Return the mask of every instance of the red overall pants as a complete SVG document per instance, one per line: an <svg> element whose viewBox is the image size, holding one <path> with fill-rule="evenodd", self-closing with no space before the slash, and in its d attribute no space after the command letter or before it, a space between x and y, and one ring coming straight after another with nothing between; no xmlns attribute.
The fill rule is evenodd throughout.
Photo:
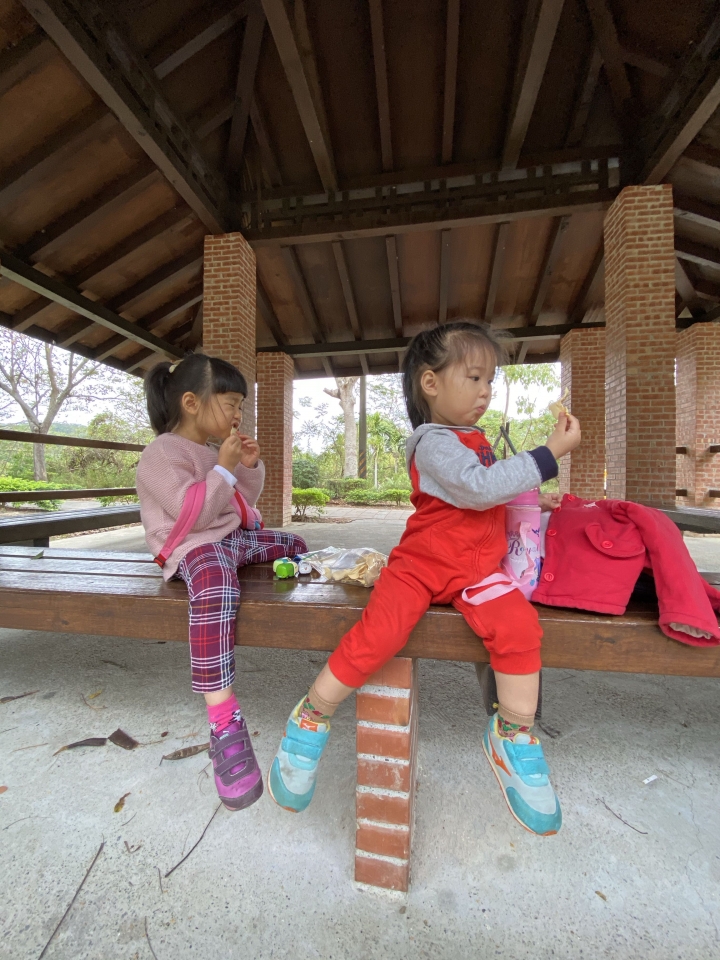
<svg viewBox="0 0 720 960"><path fill-rule="evenodd" d="M404 647L412 630L431 604L452 605L460 611L471 628L482 640L489 653L492 669L507 674L531 674L541 669L540 650L542 632L536 611L520 592L516 590L478 606L467 603L461 596L464 589L497 571L500 561L507 551L504 505L482 511L460 509L419 491L418 474L413 460L411 464L412 501L416 509L398 546L392 551L387 568L382 571L361 619L343 638L329 660L330 669L335 677L347 686L358 687ZM479 454L485 464L492 455L491 447L483 434L457 432L458 439Z"/></svg>

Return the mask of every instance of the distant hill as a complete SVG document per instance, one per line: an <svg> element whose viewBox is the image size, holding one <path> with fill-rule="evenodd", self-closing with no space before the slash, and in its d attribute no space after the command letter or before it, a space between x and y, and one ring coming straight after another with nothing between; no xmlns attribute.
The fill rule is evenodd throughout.
<svg viewBox="0 0 720 960"><path fill-rule="evenodd" d="M64 423L54 423L50 430L50 434L69 436L78 436L82 437L87 436L87 425ZM24 432L31 432L26 420L18 423L0 423L0 428Z"/></svg>

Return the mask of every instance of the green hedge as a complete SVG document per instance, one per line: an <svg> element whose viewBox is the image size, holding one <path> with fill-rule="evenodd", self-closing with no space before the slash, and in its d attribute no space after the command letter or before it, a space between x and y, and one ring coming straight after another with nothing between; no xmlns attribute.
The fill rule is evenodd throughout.
<svg viewBox="0 0 720 960"><path fill-rule="evenodd" d="M139 498L135 495L126 495L122 496L116 496L96 497L103 507L110 506L116 504L128 504L139 503Z"/></svg>
<svg viewBox="0 0 720 960"><path fill-rule="evenodd" d="M307 515L307 509L312 506L317 507L319 513L324 512L324 508L330 499L330 494L325 490L318 488L294 488L292 492L292 503L295 508L295 512L294 516L299 519L305 519Z"/></svg>
<svg viewBox="0 0 720 960"><path fill-rule="evenodd" d="M348 503L360 505L371 505L383 503L393 503L397 505L410 502L410 490L398 488L383 488L379 489L371 489L352 491L345 496L345 499Z"/></svg>
<svg viewBox="0 0 720 960"><path fill-rule="evenodd" d="M0 476L0 492L23 492L50 489L57 489L55 484L47 482L21 479L14 477ZM52 499L36 501L23 501L23 497L18 497L17 501L13 500L12 503L23 502L30 503L36 507L47 510L55 510L59 508L61 500L57 499Z"/></svg>

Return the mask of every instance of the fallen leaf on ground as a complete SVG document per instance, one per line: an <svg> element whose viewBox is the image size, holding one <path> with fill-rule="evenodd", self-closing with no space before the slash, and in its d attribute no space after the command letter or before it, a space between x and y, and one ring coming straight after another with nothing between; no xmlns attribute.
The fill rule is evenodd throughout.
<svg viewBox="0 0 720 960"><path fill-rule="evenodd" d="M95 699L103 693L102 689L99 690L92 694L88 695L87 700L91 700Z"/></svg>
<svg viewBox="0 0 720 960"><path fill-rule="evenodd" d="M607 896L599 890L594 891L598 897L599 896L603 901L607 901Z"/></svg>
<svg viewBox="0 0 720 960"><path fill-rule="evenodd" d="M2 704L26 697L36 694L38 690L30 691L17 695L7 696L0 699L0 704Z"/></svg>
<svg viewBox="0 0 720 960"><path fill-rule="evenodd" d="M127 669L127 665L111 660L104 660L104 659L100 662L107 664L123 669Z"/></svg>
<svg viewBox="0 0 720 960"><path fill-rule="evenodd" d="M160 736L163 738L167 736L168 736L169 731L164 731L166 732L162 732Z"/></svg>
<svg viewBox="0 0 720 960"><path fill-rule="evenodd" d="M121 797L117 802L114 807L114 813L118 813L124 808L126 798L130 795L130 791Z"/></svg>
<svg viewBox="0 0 720 960"><path fill-rule="evenodd" d="M0 794L2 794L8 790L8 787L6 786L0 786Z"/></svg>
<svg viewBox="0 0 720 960"><path fill-rule="evenodd" d="M95 747L104 746L108 739L104 737L93 737L66 745L62 747L53 754L54 757L61 752L71 749L82 747Z"/></svg>
<svg viewBox="0 0 720 960"><path fill-rule="evenodd" d="M256 736L259 735L259 731L254 731L252 735L252 736Z"/></svg>
<svg viewBox="0 0 720 960"><path fill-rule="evenodd" d="M137 741L119 728L111 734L108 739L114 744L126 750L132 750L139 746L138 740Z"/></svg>
<svg viewBox="0 0 720 960"><path fill-rule="evenodd" d="M104 710L107 708L102 705L98 706L91 703L88 700L82 693L81 698L85 704L87 706L91 709L98 711Z"/></svg>
<svg viewBox="0 0 720 960"><path fill-rule="evenodd" d="M48 743L40 743L42 744L30 745L15 749L11 752L17 752L29 749L32 749L48 745Z"/></svg>
<svg viewBox="0 0 720 960"><path fill-rule="evenodd" d="M208 750L209 746L209 742L206 743L180 749L162 757L162 760L179 760L188 758L199 754Z"/></svg>

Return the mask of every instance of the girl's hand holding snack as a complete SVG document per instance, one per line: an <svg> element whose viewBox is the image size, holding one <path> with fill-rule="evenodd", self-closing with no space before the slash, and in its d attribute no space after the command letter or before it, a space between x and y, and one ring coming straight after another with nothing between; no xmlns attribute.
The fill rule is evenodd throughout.
<svg viewBox="0 0 720 960"><path fill-rule="evenodd" d="M538 503L542 512L550 512L560 507L562 499L562 494L554 492L549 493L540 494L538 498Z"/></svg>
<svg viewBox="0 0 720 960"><path fill-rule="evenodd" d="M556 459L559 459L576 448L581 443L581 434L579 421L572 414L561 412L558 420L557 425L548 439L546 445Z"/></svg>
<svg viewBox="0 0 720 960"><path fill-rule="evenodd" d="M236 466L240 463L249 468L255 467L260 453L257 441L248 436L233 432L223 441L218 454L218 464L231 472L235 471Z"/></svg>

